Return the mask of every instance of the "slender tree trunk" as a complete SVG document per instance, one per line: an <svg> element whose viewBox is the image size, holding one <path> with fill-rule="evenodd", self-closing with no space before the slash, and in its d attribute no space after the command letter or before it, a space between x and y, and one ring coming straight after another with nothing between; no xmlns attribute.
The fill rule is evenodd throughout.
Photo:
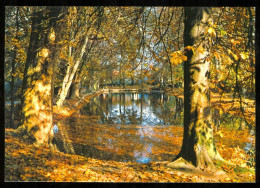
<svg viewBox="0 0 260 188"><path fill-rule="evenodd" d="M88 43L88 37L86 36L83 42L79 48L80 49L76 51L72 58L75 63L72 68L71 64L70 66L69 64L66 75L64 79L62 89L58 98L57 105L58 107L62 106L65 99L68 93L69 89L71 85L76 72L79 65L82 60L83 55L85 51L87 43Z"/></svg>
<svg viewBox="0 0 260 188"><path fill-rule="evenodd" d="M123 82L122 80L123 84L123 88L125 88L125 77L123 73Z"/></svg>
<svg viewBox="0 0 260 188"><path fill-rule="evenodd" d="M11 91L11 104L10 121L10 126L13 128L15 128L14 123L14 86L15 78L14 76L15 72L15 68L17 52L17 48L15 45L14 50L14 54L12 63L11 68L12 66L11 77L11 85L10 83ZM18 41L18 34L17 34L19 30L19 26L18 17L19 7L17 7L16 12L16 38Z"/></svg>
<svg viewBox="0 0 260 188"><path fill-rule="evenodd" d="M83 87L80 87L80 84L83 76L83 72L82 72L84 64L88 61L87 60L85 57L85 59L81 64L81 65L79 69L76 73L75 77L71 86L71 91L69 99L70 98L75 98L80 96L80 89ZM88 52L85 56L86 58L88 54L91 49L91 47L88 51Z"/></svg>
<svg viewBox="0 0 260 188"><path fill-rule="evenodd" d="M93 86L94 91L97 91L99 88L99 79L98 79L94 81Z"/></svg>
<svg viewBox="0 0 260 188"><path fill-rule="evenodd" d="M82 75L81 77L77 75L71 86L71 93L70 98L75 98L80 96L80 82Z"/></svg>
<svg viewBox="0 0 260 188"><path fill-rule="evenodd" d="M12 63L11 80L11 85L10 83L11 89L11 104L10 121L10 125L12 128L16 128L14 126L14 80L15 68L16 60L17 48L18 47L14 46L14 54ZM19 30L18 17L19 6L18 8L17 6L16 11L16 35L15 37L18 41L18 36L17 34Z"/></svg>
<svg viewBox="0 0 260 188"><path fill-rule="evenodd" d="M37 40L31 40L30 42L38 42L33 45L37 45L39 48L33 52L33 50L27 55L32 55L32 57L28 57L29 60L28 65L24 90L23 97L22 116L23 114L22 124L18 130L19 132L27 135L29 139L37 145L48 145L52 134L53 119L52 114L52 97L53 91L52 84L54 63L56 62L56 59L60 51L58 43L60 39L57 34L62 29L58 26L63 23L61 22L57 23L57 19L60 14L65 12L65 8L61 7L47 7L47 9L39 11L35 20L32 24L37 24L40 30L34 31L38 33L35 37L37 36ZM33 31L31 35L34 35Z"/></svg>
<svg viewBox="0 0 260 188"><path fill-rule="evenodd" d="M170 63L170 69L171 79L171 83L173 89L174 87L173 76L172 65L170 61L169 65Z"/></svg>
<svg viewBox="0 0 260 188"><path fill-rule="evenodd" d="M134 86L134 78L135 77L131 76L131 86Z"/></svg>
<svg viewBox="0 0 260 188"><path fill-rule="evenodd" d="M11 80L10 89L11 89L10 92L11 96L10 97L11 102L10 117L10 126L11 128L15 128L14 125L14 81L15 77L14 79L15 69L15 65L16 53L16 49L14 52L14 58L12 62Z"/></svg>
<svg viewBox="0 0 260 188"><path fill-rule="evenodd" d="M222 159L215 147L213 136L213 125L211 116L210 93L209 89L210 67L210 61L206 58L209 54L209 46L210 44L209 37L205 37L205 33L208 28L208 21L211 21L210 14L211 9L207 8L185 8L185 18L184 23L185 27L184 32L184 46L194 46L194 52L191 50L185 52L189 59L184 64L184 135L182 148L177 158L181 157L186 160L191 162L195 166L202 169L208 169L214 170L215 166L213 161Z"/></svg>

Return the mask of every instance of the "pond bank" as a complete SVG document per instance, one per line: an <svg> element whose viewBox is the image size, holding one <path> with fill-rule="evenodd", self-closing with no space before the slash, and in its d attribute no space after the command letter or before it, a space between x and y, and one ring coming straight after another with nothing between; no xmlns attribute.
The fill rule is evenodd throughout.
<svg viewBox="0 0 260 188"><path fill-rule="evenodd" d="M79 109L87 102L89 102L90 99L103 93L104 93L104 90L102 89L95 92L85 94L81 97L79 98L69 99L65 100L64 105L61 107L54 106L53 109L53 113L54 123L56 123L62 119L63 119L72 115L75 111Z"/></svg>
<svg viewBox="0 0 260 188"><path fill-rule="evenodd" d="M166 91L163 90L157 90L149 89L133 88L126 89L118 88L109 88L111 89L107 88L109 89L103 89L104 93L136 93L134 92L146 93L157 92L162 93Z"/></svg>
<svg viewBox="0 0 260 188"><path fill-rule="evenodd" d="M227 173L227 178L213 177L209 177L198 174L193 174L172 169L166 166L170 161L151 162L146 164L142 164L133 162L121 162L110 159L103 159L99 156L93 157L85 157L77 155L66 154L58 151L54 151L47 148L37 147L31 144L25 138L14 136L12 133L16 130L10 129L5 129L5 167L6 181L66 181L70 182L74 181L99 182L254 182L255 178L254 171L248 165L249 155L240 147L234 147L240 142L246 142L250 135L245 131L231 131L223 128L221 132L222 136L216 134L216 144L219 151L223 158L234 163L238 166L245 166L246 168L235 168L225 166L221 168ZM64 112L56 110L55 122L72 115L78 109L85 105L91 98L104 92L104 89L97 92L88 94L76 99L66 101L63 108ZM165 135L160 135L164 138L166 138L180 146L182 141L182 134L174 139ZM112 132L118 135L114 130L116 128L109 126ZM109 131L108 125L105 130Z"/></svg>

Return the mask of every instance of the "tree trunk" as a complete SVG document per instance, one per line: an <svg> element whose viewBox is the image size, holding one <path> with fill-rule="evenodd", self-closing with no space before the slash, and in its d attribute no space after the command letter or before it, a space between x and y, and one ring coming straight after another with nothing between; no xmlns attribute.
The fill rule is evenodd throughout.
<svg viewBox="0 0 260 188"><path fill-rule="evenodd" d="M33 24L32 28L36 28L34 24L38 24L38 31L32 31L32 35L34 35L35 39L30 41L30 46L39 46L38 50L32 49L28 55L32 56L27 58L28 61L26 78L24 86L22 112L22 124L18 130L19 132L27 135L32 142L37 145L48 145L52 134L53 119L52 114L52 93L53 87L52 83L54 68L54 64L57 60L61 49L58 43L60 39L57 33L60 32L62 22L57 23L57 19L61 12L66 10L61 7L47 7L47 9L40 11L38 10L37 16L32 24Z"/></svg>
<svg viewBox="0 0 260 188"><path fill-rule="evenodd" d="M71 93L70 98L76 98L80 96L80 86L79 88L80 84L80 80L74 80L71 86Z"/></svg>
<svg viewBox="0 0 260 188"><path fill-rule="evenodd" d="M80 89L83 87L80 87L80 85L83 75L83 67L87 60L85 59L81 64L80 68L79 69L76 73L75 77L71 86L71 91L69 99L70 98L75 98L80 96ZM87 53L86 57L88 55ZM89 48L89 50L88 53L90 50Z"/></svg>
<svg viewBox="0 0 260 188"><path fill-rule="evenodd" d="M10 89L11 89L10 92L11 96L10 97L11 102L10 117L10 126L11 128L15 128L14 125L14 81L15 77L14 79L15 69L15 65L16 53L16 49L14 52L14 58L12 62L11 80Z"/></svg>
<svg viewBox="0 0 260 188"><path fill-rule="evenodd" d="M94 81L93 86L93 90L96 91L99 89L99 79L98 79Z"/></svg>
<svg viewBox="0 0 260 188"><path fill-rule="evenodd" d="M31 18L32 22L31 27L30 41L27 53L27 56L24 71L24 75L22 84L22 88L21 107L25 106L24 105L25 97L26 96L25 93L27 86L27 82L30 75L28 75L29 69L29 68L34 61L35 61L37 53L36 49L38 49L39 43L38 39L39 39L40 32L37 32L41 30L41 25L40 23L42 19L42 15L41 13L36 11L37 10L33 10L33 12ZM19 126L23 124L24 122L24 114L22 109L20 115L21 119L20 124ZM38 9L35 7L34 7L32 8L34 9Z"/></svg>
<svg viewBox="0 0 260 188"><path fill-rule="evenodd" d="M134 86L134 78L135 77L131 76L131 86Z"/></svg>
<svg viewBox="0 0 260 188"><path fill-rule="evenodd" d="M10 83L11 91L11 104L10 121L10 126L11 128L15 128L14 123L14 88L15 76L14 78L15 70L16 60L17 52L17 48L18 47L14 46L14 54L12 63L11 68L12 68L11 75L11 85ZM18 41L18 36L19 26L18 17L19 7L17 7L16 10L16 38Z"/></svg>
<svg viewBox="0 0 260 188"><path fill-rule="evenodd" d="M62 89L60 94L58 98L57 105L58 107L62 106L65 99L68 93L69 89L71 85L76 72L79 65L82 60L83 55L85 51L87 43L88 43L88 37L86 36L84 40L81 44L78 49L75 53L72 58L73 58L73 62L75 62L76 63L72 66L70 65L68 66L66 76L64 77Z"/></svg>
<svg viewBox="0 0 260 188"><path fill-rule="evenodd" d="M210 14L211 9L207 8L187 8L185 10L185 18L184 23L185 27L184 32L184 46L194 46L194 52L191 50L186 50L186 54L188 58L184 65L184 135L182 149L176 159L181 157L190 162L195 166L201 169L209 169L214 170L215 168L214 161L222 159L215 147L213 136L213 126L211 114L209 83L210 73L210 61L206 58L209 54L209 44L210 46L209 36L204 36L208 28L208 21L211 21Z"/></svg>

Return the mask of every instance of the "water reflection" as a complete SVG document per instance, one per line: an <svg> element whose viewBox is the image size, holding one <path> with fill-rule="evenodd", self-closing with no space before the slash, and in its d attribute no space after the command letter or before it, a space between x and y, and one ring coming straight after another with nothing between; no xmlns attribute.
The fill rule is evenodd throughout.
<svg viewBox="0 0 260 188"><path fill-rule="evenodd" d="M182 120L181 116L182 108L182 100L175 97L164 94L157 93L153 94L139 93L120 93L118 94L114 93L112 94L103 94L91 100L90 103L85 106L81 109L80 114L89 115L98 115L99 117L98 122L104 124L110 124L133 125L169 125L173 124L177 125L181 125Z"/></svg>
<svg viewBox="0 0 260 188"><path fill-rule="evenodd" d="M166 160L172 160L181 148L181 140L183 128L180 126L182 121L182 100L163 94L124 93L121 94L103 94L94 98L87 104L70 117L62 121L58 122L59 131L55 135L54 142L58 149L63 152L97 158L104 160L129 161L135 161L139 163L147 163L151 161Z"/></svg>
<svg viewBox="0 0 260 188"><path fill-rule="evenodd" d="M160 161L171 160L179 153L182 143L183 129L182 125L183 121L183 101L173 96L169 96L165 94L157 93L152 94L136 93L125 93L117 94L103 94L94 98L70 117L57 123L59 131L56 132L54 142L59 150L66 153L81 155L88 157L97 158L102 160L131 161L141 163L147 163L151 161ZM216 125L221 123L221 126L235 125L241 123L241 119L229 115L221 114L217 111L213 111L213 121ZM253 145L245 143L239 147L247 149ZM227 124L224 121L220 122L220 118L225 115ZM231 143L229 139L226 143L238 145L238 143Z"/></svg>

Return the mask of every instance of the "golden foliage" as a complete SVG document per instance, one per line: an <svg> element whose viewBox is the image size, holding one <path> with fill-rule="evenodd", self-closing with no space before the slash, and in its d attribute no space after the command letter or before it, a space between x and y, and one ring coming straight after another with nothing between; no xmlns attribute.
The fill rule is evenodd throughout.
<svg viewBox="0 0 260 188"><path fill-rule="evenodd" d="M49 49L46 48L42 48L40 52L39 51L39 56L42 57L47 58L48 57L50 52Z"/></svg>
<svg viewBox="0 0 260 188"><path fill-rule="evenodd" d="M214 28L213 27L209 27L205 34L207 34L207 33L211 35L212 36L216 37L216 32Z"/></svg>
<svg viewBox="0 0 260 188"><path fill-rule="evenodd" d="M187 56L184 55L183 52L179 51L177 51L170 54L171 57L170 60L172 64L176 66L177 65L183 62L183 61L187 61Z"/></svg>

